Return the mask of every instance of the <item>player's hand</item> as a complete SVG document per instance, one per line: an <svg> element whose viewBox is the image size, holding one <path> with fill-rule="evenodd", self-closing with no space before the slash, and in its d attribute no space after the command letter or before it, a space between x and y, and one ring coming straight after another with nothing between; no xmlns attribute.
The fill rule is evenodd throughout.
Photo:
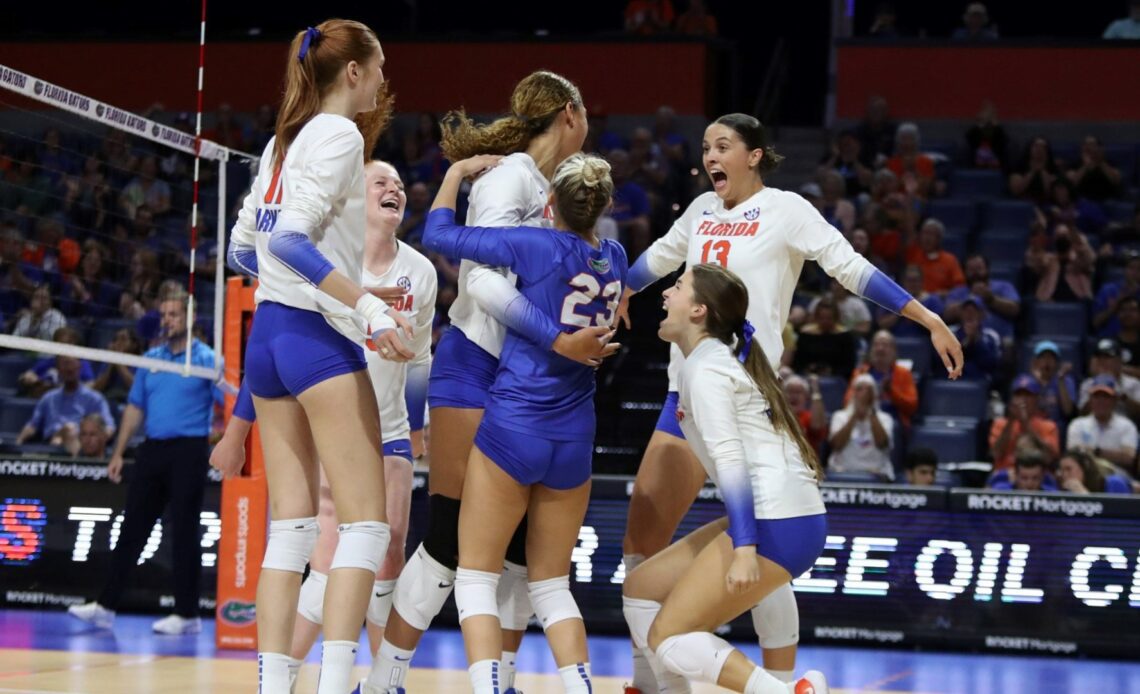
<svg viewBox="0 0 1140 694"><path fill-rule="evenodd" d="M472 157L456 162L448 169L448 173L455 172L455 174L463 178L474 176L498 165L503 157L500 155L477 155Z"/></svg>
<svg viewBox="0 0 1140 694"><path fill-rule="evenodd" d="M949 380L956 380L961 376L964 365L964 357L962 347L958 340L945 324L939 320L940 324L931 329L931 343L947 369Z"/></svg>
<svg viewBox="0 0 1140 694"><path fill-rule="evenodd" d="M122 478L122 470L124 465L124 461L121 455L115 453L110 459L107 467L108 477L111 481L117 484L121 482Z"/></svg>
<svg viewBox="0 0 1140 694"><path fill-rule="evenodd" d="M226 480L238 476L245 464L246 454L244 442L239 440L235 437L228 436L224 434L222 438L217 444L210 456L209 463L211 467L219 471Z"/></svg>
<svg viewBox="0 0 1140 694"><path fill-rule="evenodd" d="M604 359L617 352L621 347L620 343L611 342L615 332L613 328L602 326L592 326L579 329L573 333L560 333L552 346L554 352L570 360L586 365L596 367L600 365Z"/></svg>
<svg viewBox="0 0 1140 694"><path fill-rule="evenodd" d="M395 362L407 362L414 358L414 354L404 343L396 329L386 328L372 333L371 338L372 346L382 359Z"/></svg>
<svg viewBox="0 0 1140 694"><path fill-rule="evenodd" d="M396 286L389 286L385 287L365 287L366 291L385 302L389 306L394 306L397 300L401 298L407 294L407 290L402 287Z"/></svg>
<svg viewBox="0 0 1140 694"><path fill-rule="evenodd" d="M726 586L729 594L734 595L745 593L757 585L760 581L760 570L756 560L757 554L754 546L743 546L735 549L733 559L726 576Z"/></svg>
<svg viewBox="0 0 1140 694"><path fill-rule="evenodd" d="M631 322L629 314L629 299L635 293L627 287L623 292L621 299L615 313L615 325L619 322L625 325L625 329L631 329Z"/></svg>

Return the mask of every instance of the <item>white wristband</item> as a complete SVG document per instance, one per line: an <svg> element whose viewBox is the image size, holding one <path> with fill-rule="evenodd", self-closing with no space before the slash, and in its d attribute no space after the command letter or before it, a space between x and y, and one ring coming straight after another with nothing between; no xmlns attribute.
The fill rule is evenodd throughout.
<svg viewBox="0 0 1140 694"><path fill-rule="evenodd" d="M365 320L368 333L372 335L381 330L388 329L393 329L397 327L396 322L387 314L389 307L385 302L370 293L366 292L358 299L354 309Z"/></svg>

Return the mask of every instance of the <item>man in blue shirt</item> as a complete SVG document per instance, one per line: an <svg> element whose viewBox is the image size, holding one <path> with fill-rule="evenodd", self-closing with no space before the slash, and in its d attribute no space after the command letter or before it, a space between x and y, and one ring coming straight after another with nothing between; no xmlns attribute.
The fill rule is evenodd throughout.
<svg viewBox="0 0 1140 694"><path fill-rule="evenodd" d="M1012 284L1003 280L994 280L990 278L988 261L984 255L976 253L967 257L963 270L967 281L965 285L951 289L945 297L946 307L945 316L948 322L953 323L959 321L962 304L971 295L981 299L985 313L984 327L991 328L1000 336L1003 342L1013 342L1014 324L1020 314L1020 295Z"/></svg>
<svg viewBox="0 0 1140 694"><path fill-rule="evenodd" d="M122 481L124 450L141 424L147 439L138 447L130 478L120 536L112 556L112 567L97 601L69 608L70 614L99 627L110 627L123 590L154 525L169 504L171 521L168 528L172 541L175 613L154 623L155 632L170 634L196 633L201 630L198 607L201 561L198 529L208 466L208 442L214 406L222 397L218 389L211 381L138 368L107 473L114 483ZM186 324L186 294L168 295L160 304L161 328L166 342L148 351L144 356L182 364L189 348L193 365L213 369L216 357L208 346L190 337Z"/></svg>
<svg viewBox="0 0 1140 694"><path fill-rule="evenodd" d="M80 383L81 362L73 357L60 356L55 359L61 385L43 395L36 405L32 417L17 437L16 444L21 445L41 431L43 440L64 448L73 456L77 455L80 447L79 435L80 421L89 414L97 413L103 416L105 422L113 422L108 403L103 395ZM114 426L108 426L108 436L114 432Z"/></svg>

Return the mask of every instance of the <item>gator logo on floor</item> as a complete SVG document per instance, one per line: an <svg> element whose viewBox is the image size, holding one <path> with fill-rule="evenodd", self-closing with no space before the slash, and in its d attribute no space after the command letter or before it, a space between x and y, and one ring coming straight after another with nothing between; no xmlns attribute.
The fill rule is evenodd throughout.
<svg viewBox="0 0 1140 694"><path fill-rule="evenodd" d="M255 612L255 603L236 600L229 600L221 608L218 613L219 618L223 621L231 625L238 626L242 626L250 624L254 622L256 617Z"/></svg>
<svg viewBox="0 0 1140 694"><path fill-rule="evenodd" d="M589 260L590 267L596 272L600 274L604 274L609 272L611 267L610 262L608 258L593 258Z"/></svg>

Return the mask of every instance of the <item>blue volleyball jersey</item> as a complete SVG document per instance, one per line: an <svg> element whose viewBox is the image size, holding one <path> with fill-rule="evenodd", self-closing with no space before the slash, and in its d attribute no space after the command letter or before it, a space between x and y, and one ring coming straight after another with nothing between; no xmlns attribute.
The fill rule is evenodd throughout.
<svg viewBox="0 0 1140 694"><path fill-rule="evenodd" d="M537 310L553 318L565 333L585 327L611 325L624 287L629 262L623 247L613 240L601 240L600 248L594 248L573 233L540 227L491 228L455 225L454 210L443 208L430 212L422 241L431 251L511 269L518 277L518 289L531 306L518 306L517 310ZM560 356L508 330L495 380L483 419L508 430L564 441L593 440L596 424L594 412L595 370Z"/></svg>

